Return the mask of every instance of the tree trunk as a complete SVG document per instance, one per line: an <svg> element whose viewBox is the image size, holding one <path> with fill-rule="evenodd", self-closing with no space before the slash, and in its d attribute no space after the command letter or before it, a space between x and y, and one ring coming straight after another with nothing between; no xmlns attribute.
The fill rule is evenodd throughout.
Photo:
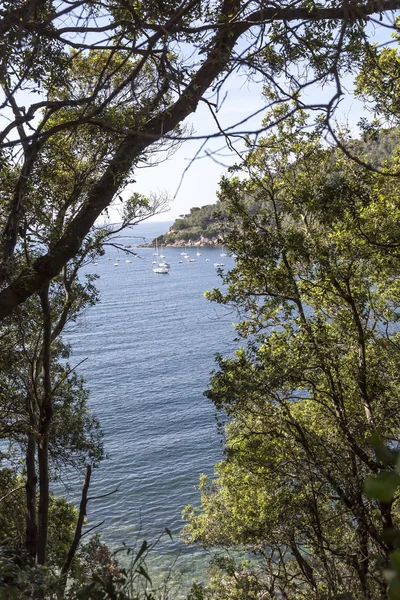
<svg viewBox="0 0 400 600"><path fill-rule="evenodd" d="M48 446L49 429L52 415L51 372L50 362L51 358L51 313L48 295L49 289L48 283L40 292L40 297L43 314L43 339L42 366L43 394L39 409L38 461L39 471L39 490L38 527L37 552L37 561L40 565L44 565L46 560L46 554L48 530L49 500L49 479Z"/></svg>
<svg viewBox="0 0 400 600"><path fill-rule="evenodd" d="M89 464L86 469L86 474L83 486L78 519L73 540L65 562L60 573L64 579L64 585L65 585L70 568L81 538L82 536L82 529L86 513L86 509L88 500L87 496L89 488L91 476L91 467Z"/></svg>
<svg viewBox="0 0 400 600"><path fill-rule="evenodd" d="M36 438L32 424L32 418L30 424L31 428L28 437L26 456L26 469L27 473L26 480L26 548L28 556L34 560L36 556L37 530L36 515L36 492L37 478L35 464L35 460Z"/></svg>

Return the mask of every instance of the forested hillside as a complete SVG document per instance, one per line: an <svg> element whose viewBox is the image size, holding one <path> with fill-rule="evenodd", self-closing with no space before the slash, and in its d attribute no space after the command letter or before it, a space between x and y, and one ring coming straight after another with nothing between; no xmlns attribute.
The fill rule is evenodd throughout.
<svg viewBox="0 0 400 600"><path fill-rule="evenodd" d="M186 244L193 245L215 245L221 242L220 238L222 225L224 221L225 214L219 202L215 204L204 205L200 208L196 207L192 208L188 214L182 215L175 221L166 234L157 238L157 242L166 245L182 245Z"/></svg>
<svg viewBox="0 0 400 600"><path fill-rule="evenodd" d="M223 197L215 203L203 206L191 208L190 213L180 215L167 232L151 242L169 246L198 245L220 245L225 243L224 239L229 229L229 221L228 216L229 208ZM354 157L366 162L374 168L379 168L392 158L393 152L399 141L399 134L396 129L390 128L384 130L366 126L362 139L348 138L345 143L347 150L352 153ZM249 189L242 199L243 207L249 215L257 214L265 208L265 204L269 201L267 197L263 197Z"/></svg>

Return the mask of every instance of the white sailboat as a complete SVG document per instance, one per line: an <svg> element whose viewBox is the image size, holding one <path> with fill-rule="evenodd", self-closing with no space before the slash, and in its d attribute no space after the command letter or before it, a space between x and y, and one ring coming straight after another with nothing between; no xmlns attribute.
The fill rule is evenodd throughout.
<svg viewBox="0 0 400 600"><path fill-rule="evenodd" d="M164 265L168 263L161 263L157 266L152 266L153 273L160 274L168 274L169 272L169 267ZM155 252L153 253L153 257L154 257L158 256L157 241L155 244ZM157 265L157 261L153 260L152 264L153 264Z"/></svg>
<svg viewBox="0 0 400 600"><path fill-rule="evenodd" d="M168 268L168 269L170 268L170 264L164 260L160 262L158 266L161 267ZM165 256L162 252L162 245L160 248L160 258L166 259L165 258Z"/></svg>

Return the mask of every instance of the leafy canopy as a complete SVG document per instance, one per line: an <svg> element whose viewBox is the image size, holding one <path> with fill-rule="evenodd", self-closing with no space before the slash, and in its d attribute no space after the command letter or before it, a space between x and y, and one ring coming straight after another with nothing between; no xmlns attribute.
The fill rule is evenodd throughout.
<svg viewBox="0 0 400 600"><path fill-rule="evenodd" d="M256 553L258 563L219 574L217 591L225 580L225 598L244 598L240 591L246 582L256 599L268 591L270 598L332 598L347 593L358 599L388 597L380 566L388 564L391 543L381 539L381 527L391 527L398 519L397 500L377 502L364 494L364 477L378 474L386 468L371 443L371 436L378 434L393 450L399 445L399 320L400 298L398 236L400 212L398 179L384 173L399 167L400 154L397 148L379 173L367 170L334 149L327 149L315 132L304 132L305 115L298 118L288 116L273 134L262 139L241 167L242 174L223 179L219 197L228 215L224 242L237 256L235 267L223 277L225 288L208 293L208 298L237 308L241 317L236 329L243 346L233 358L220 358L207 395L226 416L224 460L216 466L216 481L201 483L202 511L188 507L185 539L209 546L247 549ZM256 214L246 210L249 195L259 205Z"/></svg>

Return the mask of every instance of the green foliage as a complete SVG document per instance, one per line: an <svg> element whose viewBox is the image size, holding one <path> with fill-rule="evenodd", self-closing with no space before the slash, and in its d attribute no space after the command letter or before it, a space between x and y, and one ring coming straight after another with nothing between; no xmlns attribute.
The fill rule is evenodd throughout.
<svg viewBox="0 0 400 600"><path fill-rule="evenodd" d="M208 298L241 310L242 319L235 328L244 345L233 358L218 357L218 370L214 375L207 395L225 416L225 459L216 466L216 480L201 480L202 510L187 507L185 539L209 547L243 548L256 554L253 570L237 565L230 570L223 564L211 588L210 597L241 597L298 598L388 598L381 569L390 562L391 544L381 540L382 524L397 523L399 518L397 502L390 499L399 482L397 472L385 473L386 459L371 443L377 435L397 451L400 427L399 337L397 327L400 302L398 242L400 212L398 179L367 171L336 151L325 149L314 132L304 133L302 119L290 118L251 152L242 168L249 176L226 178L221 183L220 200L227 214L225 245L237 255L236 266L224 276L224 292L215 289ZM399 154L395 150L383 169L397 168ZM259 204L258 212L248 211L247 197ZM363 481L372 475L367 484L368 494L364 493ZM241 596L241 585L250 586ZM220 591L227 584L230 593Z"/></svg>
<svg viewBox="0 0 400 600"><path fill-rule="evenodd" d="M202 206L201 208L193 207L188 215L182 216L175 220L169 231L165 234L157 238L158 243L169 244L173 244L182 240L186 242L197 243L203 239L216 243L224 243L224 240L228 217L228 208L221 202L219 201L214 204ZM254 214L258 212L260 208L259 202L255 201L252 195L247 194L244 200L244 202L249 214Z"/></svg>
<svg viewBox="0 0 400 600"><path fill-rule="evenodd" d="M371 476L366 479L365 484L365 492L368 497L375 500L389 504L396 502L400 485L399 467L400 463L400 454L394 451L384 444L376 434L372 439L373 445L377 454L383 461L387 468L376 476ZM383 529L381 539L390 544L391 550L389 557L389 566L384 571L384 575L389 587L389 592L388 596L390 600L399 600L400 596L400 528L386 525Z"/></svg>
<svg viewBox="0 0 400 600"><path fill-rule="evenodd" d="M175 220L168 233L158 238L159 242L167 244L173 244L178 241L182 240L186 242L197 243L203 238L215 242L219 240L222 233L222 226L224 218L224 213L219 203L212 205L206 205L200 208L196 207L192 208L189 214Z"/></svg>
<svg viewBox="0 0 400 600"><path fill-rule="evenodd" d="M53 343L52 370L52 378L54 387L52 427L49 434L49 450L53 476L59 474L65 466L83 467L87 462L98 464L103 457L102 433L98 421L88 410L88 393L84 386L84 380L78 376L66 361L69 355L70 349L58 339ZM3 354L3 359L0 363L0 383L3 393L0 397L1 402L0 419L0 432L2 439L13 444L15 453L19 448L20 456L24 456L27 436L32 430L29 408L32 392L32 379L31 366L40 351L38 344L42 329L35 319L35 312L40 310L36 299L32 299L19 314L18 319L3 329L5 336L4 348L8 350L8 354ZM80 308L92 303L93 299L89 293L85 302L85 288L77 282L77 306L71 305L68 319L75 319ZM64 309L56 280L54 287L54 297L53 306L55 315ZM35 390L37 403L41 393L41 381L37 381Z"/></svg>
<svg viewBox="0 0 400 600"><path fill-rule="evenodd" d="M94 600L175 600L178 592L166 575L162 583L154 584L147 563L163 536L152 542L143 541L140 545L131 548L124 546L116 551L111 551L109 547L101 541L99 535L94 535L87 543L82 545L74 561L72 576L67 587L60 577L59 570L48 567L42 567L32 564L21 563L20 558L7 544L0 545L0 600L16 599L23 600L33 599Z"/></svg>
<svg viewBox="0 0 400 600"><path fill-rule="evenodd" d="M167 140L168 149L176 144L173 134L216 79L239 67L266 78L272 104L278 106L266 127L286 120L289 128L249 156L250 179L225 180L217 218L198 208L178 224L180 239L196 241L202 236L226 238L239 257L238 266L227 279L228 295L214 292L214 299L239 306L249 315L238 327L238 335L249 338L249 346L233 360L222 361L209 396L233 418L227 430L228 463L221 465L220 481L230 491L220 501L232 514L220 530L209 528L204 534L251 545L256 538L260 554L271 522L279 522L274 549L290 548L291 555L283 563L291 565L296 595L328 596L354 577L368 595L375 553L384 561L388 551L374 539L377 520L389 518L383 507L361 494L358 482L372 471L394 489L393 473L386 477L370 446L370 432L376 429L385 441L398 440L398 379L395 356L399 338L393 328L398 316L398 190L396 182L368 175L294 130L293 112L278 105L292 97L294 112L303 104L299 89L313 82L334 83L337 94L324 109L329 118L341 94L340 78L359 64L362 49L365 53L359 93L373 100L388 118L398 114L398 54L372 47L364 29L370 13L381 8L373 3L323 7L308 1L265 8L271 16L263 20L259 2L240 3L222 2L68 2L6 0L2 3L1 78L7 122L1 159L2 297L13 296L1 314L14 313L0 331L5 350L0 362L0 437L18 463L12 476L20 476L29 445L49 441L50 473L54 477L65 464L97 463L103 457L98 423L87 413L87 395L82 382L65 363L69 352L59 339L65 325L98 300L93 278L78 281L79 268L102 252L109 230L89 230L102 210L131 182L133 168L150 160L147 149ZM151 215L151 201L134 193L126 203L123 224ZM251 575L225 564L232 581L228 594L256 595ZM91 593L124 597L117 584L98 575ZM42 569L16 574L21 580L20 594L29 596L29 582L47 575ZM261 28L247 48L236 54L232 44L260 22ZM48 316L35 295L50 278ZM50 364L45 366L45 319L52 324ZM285 530L285 512L299 520L295 532ZM69 520L69 508L61 502L53 519ZM329 544L313 537L322 519ZM50 372L51 406L45 404L47 392L44 383L46 370ZM39 93L41 101L26 105L27 92ZM320 577L337 558L330 581ZM259 528L257 510L264 516L265 527ZM282 133L289 143L276 149ZM331 480L323 471L323 464L328 464ZM210 496L218 496L219 488L209 490ZM388 170L390 160L378 165ZM339 520L336 507L345 510ZM398 168L398 155L390 166ZM372 493L380 493L374 481Z"/></svg>
<svg viewBox="0 0 400 600"><path fill-rule="evenodd" d="M377 45L365 52L363 67L357 78L356 93L366 101L375 114L390 120L394 117L398 119L400 112L399 91L400 69L400 55L397 48L389 47L379 48ZM399 41L399 37L397 33L394 37Z"/></svg>
<svg viewBox="0 0 400 600"><path fill-rule="evenodd" d="M26 526L25 513L26 509L25 502L25 483L24 478L18 475L10 468L0 469L0 543L10 556L14 555L19 556L21 560L25 562L25 530ZM76 508L65 500L52 495L50 499L50 505L48 566L61 568L64 562L73 538L77 515Z"/></svg>
<svg viewBox="0 0 400 600"><path fill-rule="evenodd" d="M3 352L0 358L0 436L4 457L13 468L8 475L18 483L18 491L7 497L0 505L1 539L7 539L8 547L19 556L21 569L35 560L59 568L63 566L72 542L77 514L67 502L49 495L49 481L59 478L67 468L83 469L88 463L96 467L104 457L102 434L99 423L88 409L88 393L83 379L68 362L70 349L61 338L65 325L75 321L83 311L98 301L95 275L81 275L82 267L104 253L104 245L115 232L115 227L96 226L77 244L62 268L38 294L30 296L20 309L1 324ZM141 96L135 111L129 110L133 96L122 88L137 63L130 52L72 51L68 56L63 45L59 49L63 57L55 54L38 67L38 81L42 68L48 69L52 59L57 71L47 74L40 83L49 101L58 109L41 115L41 132L46 138L25 155L27 170L22 176L14 152L4 150L0 157L0 224L2 231L2 283L24 271L30 277L37 258L53 251L59 239L66 235L68 246L73 218L85 208L88 195L101 177L121 145L125 129L137 127L152 115L148 94L153 94L156 72L152 65L143 69L135 92ZM148 198L134 192L121 206L121 228L141 220L163 208L166 197ZM81 108L91 95L93 115L108 125L104 130L93 122L80 122ZM170 96L167 91L154 110L169 103ZM121 180L113 173L119 193L128 182ZM16 197L21 210L16 217L13 212ZM32 566L32 573L40 578L44 572ZM45 337L50 337L50 350L46 349ZM12 511L12 502L17 502L18 510ZM44 307L42 295L46 295L47 311ZM16 226L15 237L8 232ZM9 56L11 63L18 58ZM67 126L74 122L73 131Z"/></svg>

